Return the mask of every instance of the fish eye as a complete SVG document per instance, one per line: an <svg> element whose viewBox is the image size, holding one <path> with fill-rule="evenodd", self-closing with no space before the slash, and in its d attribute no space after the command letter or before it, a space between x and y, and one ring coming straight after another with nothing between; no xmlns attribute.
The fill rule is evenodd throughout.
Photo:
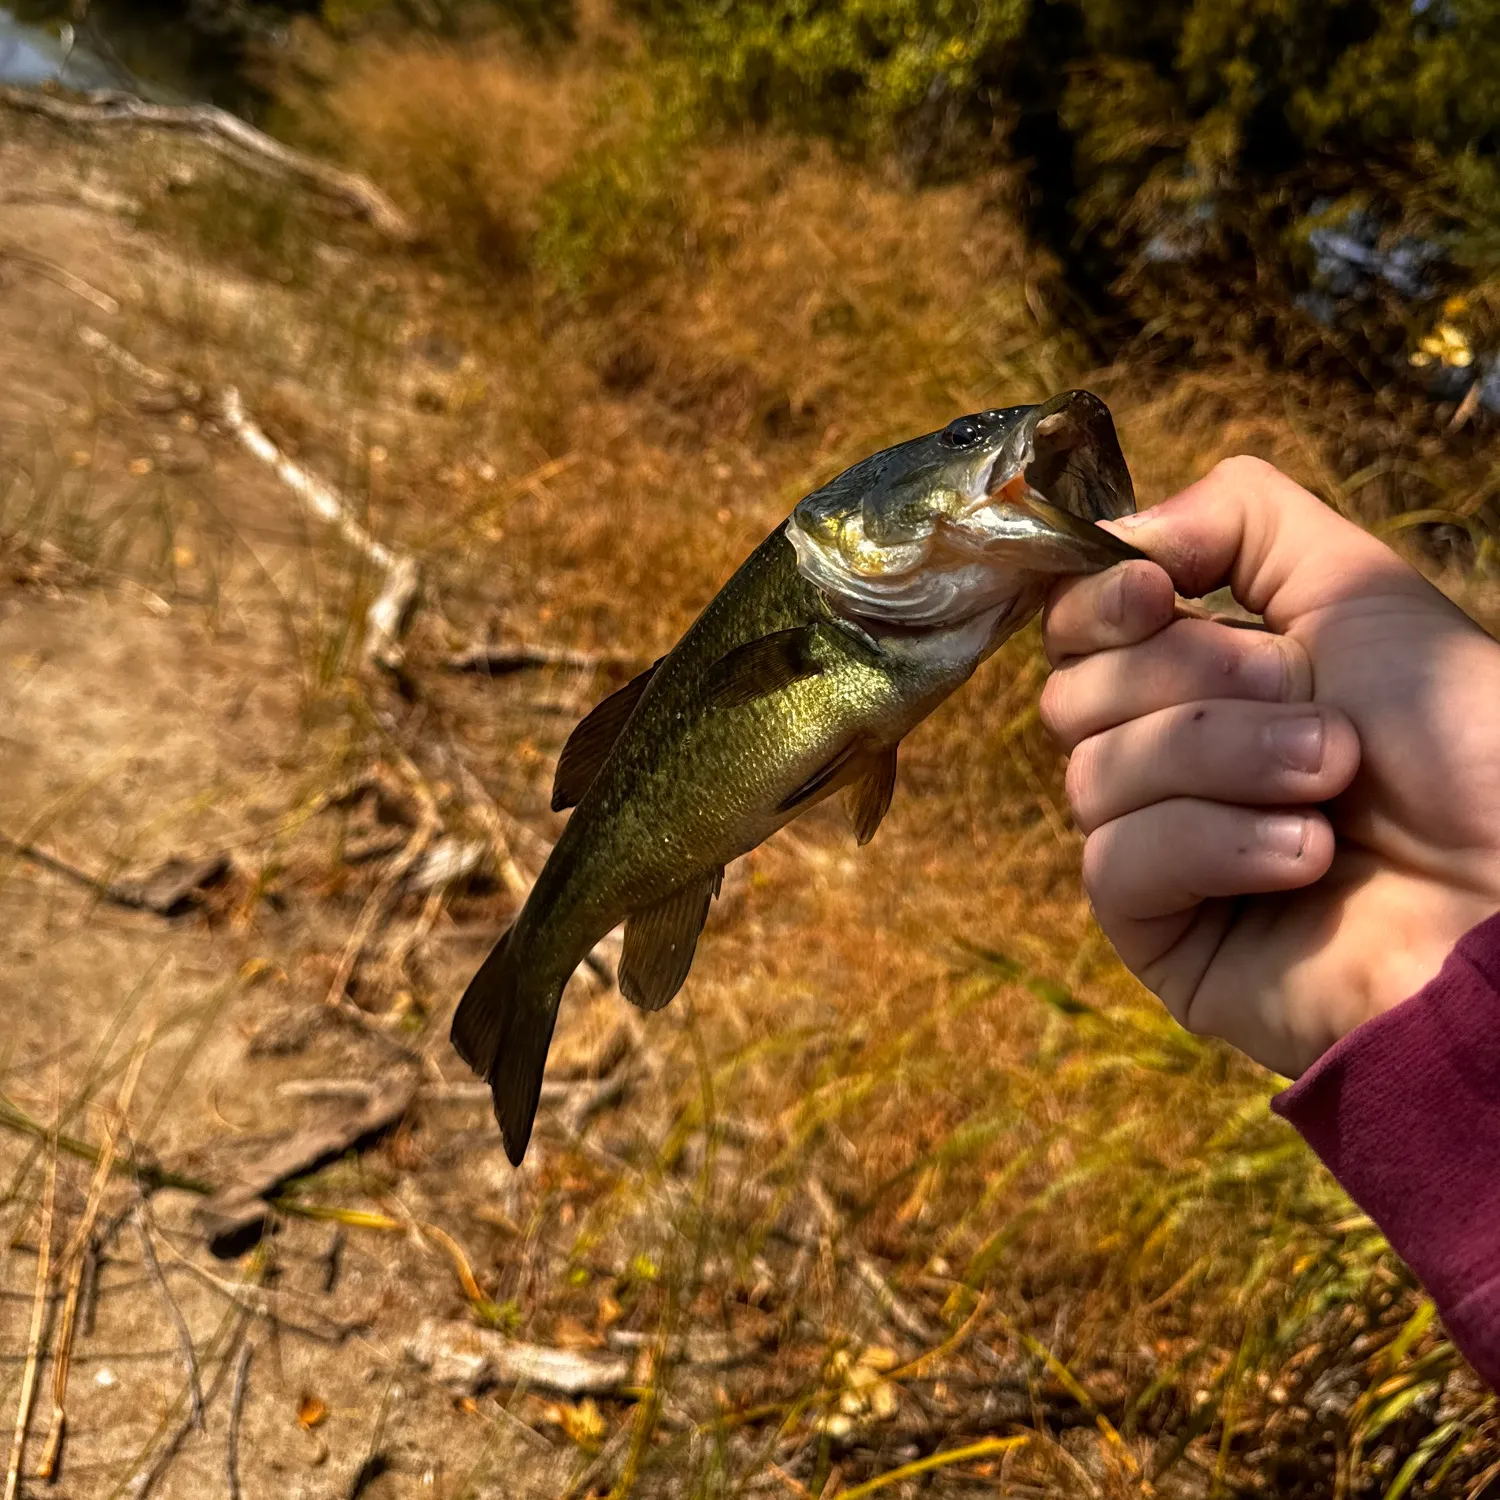
<svg viewBox="0 0 1500 1500"><path fill-rule="evenodd" d="M941 432L940 439L948 447L961 448L971 446L981 440L984 434L984 429L980 421L973 417L961 417L952 422Z"/></svg>

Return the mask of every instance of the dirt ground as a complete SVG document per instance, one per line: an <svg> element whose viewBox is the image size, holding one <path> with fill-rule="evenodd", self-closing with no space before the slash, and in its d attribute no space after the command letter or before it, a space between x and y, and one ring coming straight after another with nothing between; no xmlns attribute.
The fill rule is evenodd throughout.
<svg viewBox="0 0 1500 1500"><path fill-rule="evenodd" d="M140 386L83 347L77 329L94 326L152 357L131 325L146 300L205 295L203 275L109 212L64 199L79 188L56 158L11 140L0 151L0 184L60 183L59 198L0 206L0 441L9 520L25 506L52 506L51 541L8 558L0 592L0 829L102 879L181 856L229 852L234 868L205 915L173 919L127 910L9 848L0 853L5 1093L47 1120L80 1090L107 1107L124 1076L112 1039L147 1048L130 1122L131 1149L222 1186L235 1181L235 1161L331 1108L277 1093L289 1078L371 1079L413 1069L417 1055L404 1042L349 1024L319 1002L360 890L302 899L289 817L329 767L328 736L306 694L310 650L344 563L268 470L223 436L203 435L186 409L153 411ZM487 1493L559 1494L577 1467L571 1446L456 1401L404 1362L404 1342L423 1316L461 1317L467 1304L450 1256L416 1232L364 1233L321 1221L288 1219L256 1265L211 1257L194 1217L198 1196L168 1188L150 1196L150 1226L165 1281L204 1360L204 1385L223 1385L232 1341L255 1347L240 1421L239 1472L244 1494L345 1495L374 1453L389 1472L368 1475L365 1494L453 1494L479 1461L509 1479ZM100 1249L73 1351L64 1460L53 1495L108 1495L138 1480L182 1411L183 1365L163 1298L146 1289L138 1232L128 1219ZM486 1108L475 1103L433 1108L420 1151L394 1142L346 1170L408 1222L427 1218L437 1197L497 1202L516 1190ZM35 1139L7 1134L0 1149L12 1201L26 1204L0 1290L0 1344L6 1409L14 1412L32 1313L42 1172ZM227 1390L152 1493L189 1496L223 1491ZM455 996L495 928L483 922L448 929L423 955L434 991ZM117 567L87 567L63 549L109 515L125 556ZM88 1166L63 1158L57 1181L57 1223L76 1224L88 1189ZM126 304L111 318L58 280L57 266ZM430 1076L464 1074L435 1030L420 1051ZM31 1465L51 1404L51 1366L44 1361ZM105 1115L83 1103L63 1127L91 1137ZM110 1188L106 1219L128 1208L130 1195ZM270 902L253 896L258 882L282 892ZM254 1315L272 1301L285 1322Z"/></svg>

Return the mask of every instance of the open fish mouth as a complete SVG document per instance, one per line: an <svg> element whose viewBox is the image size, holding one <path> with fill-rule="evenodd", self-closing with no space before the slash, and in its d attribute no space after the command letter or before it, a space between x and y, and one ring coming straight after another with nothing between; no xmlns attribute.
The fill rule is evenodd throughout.
<svg viewBox="0 0 1500 1500"><path fill-rule="evenodd" d="M1006 436L981 480L976 508L1006 491L1017 492L1019 480L1053 507L1086 522L1115 519L1135 511L1134 490L1107 406L1089 392L1077 390L1062 393L1025 411Z"/></svg>
<svg viewBox="0 0 1500 1500"><path fill-rule="evenodd" d="M1087 391L1068 391L1038 405L977 414L860 464L800 505L786 528L802 571L842 614L904 627L941 628L992 610L1020 610L1037 597L1038 584L1052 577L1093 572L1145 555L1095 524L1135 512L1134 491L1107 406ZM799 524L807 506L808 525Z"/></svg>

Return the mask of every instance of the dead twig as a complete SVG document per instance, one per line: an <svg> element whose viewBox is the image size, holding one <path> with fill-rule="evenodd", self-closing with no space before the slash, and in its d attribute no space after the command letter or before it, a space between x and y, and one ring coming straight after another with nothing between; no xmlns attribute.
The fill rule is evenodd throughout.
<svg viewBox="0 0 1500 1500"><path fill-rule="evenodd" d="M43 1330L49 1294L51 1267L51 1247L54 1213L58 1150L54 1133L54 1145L50 1156L42 1206L37 1272L31 1322L12 1445L6 1476L4 1500L16 1500L27 1433L34 1395Z"/></svg>
<svg viewBox="0 0 1500 1500"><path fill-rule="evenodd" d="M245 409L237 388L228 387L207 403L201 388L147 365L98 330L85 327L78 330L80 341L136 380L160 391L176 391L187 405L212 407L217 418L257 460L271 467L279 479L315 518L334 527L343 538L384 575L384 584L366 612L365 660L399 676L403 661L402 640L417 607L421 585L420 571L415 560L380 543L359 521L350 502L343 495L283 453ZM0 102L4 102L4 89L0 87Z"/></svg>
<svg viewBox="0 0 1500 1500"><path fill-rule="evenodd" d="M909 1336L923 1343L932 1344L938 1342L939 1336L922 1317L896 1294L872 1259L863 1253L856 1251L850 1256L856 1275L872 1294L882 1314L894 1325ZM842 1234L842 1218L823 1184L814 1176L807 1184L808 1196L823 1222L831 1239Z"/></svg>
<svg viewBox="0 0 1500 1500"><path fill-rule="evenodd" d="M14 264L43 276L110 316L119 315L122 306L117 299L95 287L55 261L13 245L0 245L0 260Z"/></svg>
<svg viewBox="0 0 1500 1500"><path fill-rule="evenodd" d="M136 1478L130 1488L131 1500L145 1500L164 1476L187 1437L194 1431L194 1419L191 1411L169 1436L151 1465ZM232 1368L231 1353L236 1350L248 1324L250 1315L242 1311L234 1330L230 1336L229 1347L220 1363L206 1396L206 1404L212 1404Z"/></svg>
<svg viewBox="0 0 1500 1500"><path fill-rule="evenodd" d="M146 1220L144 1197L138 1197L133 1216L140 1244L143 1264L156 1289L175 1331L187 1378L193 1417L199 1432L205 1428L204 1404L200 1372L195 1349L187 1324L163 1276Z"/></svg>
<svg viewBox="0 0 1500 1500"><path fill-rule="evenodd" d="M617 1394L630 1383L633 1360L622 1354L590 1353L512 1341L497 1331L469 1324L428 1318L407 1345L407 1355L438 1383L470 1394L491 1385L519 1385L573 1397Z"/></svg>
<svg viewBox="0 0 1500 1500"><path fill-rule="evenodd" d="M51 1479L55 1472L66 1426L66 1396L70 1373L73 1336L88 1247L115 1158L117 1142L124 1125L151 1039L144 1036L136 1047L119 1092L113 1114L109 1120L81 1219L58 1269L68 1268L69 1278L53 1360L52 1421L37 1472L39 1478Z"/></svg>
<svg viewBox="0 0 1500 1500"><path fill-rule="evenodd" d="M207 104L179 106L150 103L127 93L107 90L90 93L80 102L65 100L48 93L5 86L0 89L0 104L42 115L60 124L93 128L125 125L150 126L191 134L237 164L275 176L297 180L336 201L398 243L410 243L416 236L408 219L386 195L365 178L288 147L226 111Z"/></svg>
<svg viewBox="0 0 1500 1500"><path fill-rule="evenodd" d="M422 775L410 759L397 751L401 766L415 792L419 805L418 822L403 852L393 860L365 904L347 942L326 997L329 1006L337 1006L345 1001L349 983L377 924L383 920L400 884L416 866L441 828L442 822L435 800Z"/></svg>
<svg viewBox="0 0 1500 1500"><path fill-rule="evenodd" d="M218 399L220 419L250 453L273 470L279 479L315 517L336 528L346 541L385 574L384 586L366 612L365 652L367 659L392 672L402 663L401 640L410 621L420 589L420 572L414 560L389 548L372 537L355 516L349 502L333 488L283 453L245 410L237 388L227 386Z"/></svg>
<svg viewBox="0 0 1500 1500"><path fill-rule="evenodd" d="M489 839L497 872L508 894L519 907L529 895L532 880L515 860L505 821L497 805L477 778L457 755L453 754L449 758L472 814Z"/></svg>
<svg viewBox="0 0 1500 1500"><path fill-rule="evenodd" d="M226 1442L226 1477L229 1500L242 1500L238 1461L239 1432L250 1364L254 1353L254 1345L247 1339L241 1346L235 1367L235 1375L230 1404Z"/></svg>

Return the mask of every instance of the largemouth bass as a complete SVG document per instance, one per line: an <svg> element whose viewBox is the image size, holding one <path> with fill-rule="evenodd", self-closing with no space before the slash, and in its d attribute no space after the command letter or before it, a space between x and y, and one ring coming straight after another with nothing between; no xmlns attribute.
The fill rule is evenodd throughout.
<svg viewBox="0 0 1500 1500"><path fill-rule="evenodd" d="M738 569L667 656L590 711L568 739L557 768L552 806L575 809L519 915L471 981L454 1017L451 1041L471 1068L489 1081L508 1158L519 1165L530 1137L561 994L573 971L607 933L625 922L618 987L646 1011L664 1007L682 986L726 864L826 797L848 787L858 843L873 837L893 798L899 742L1039 609L1053 580L1144 555L1093 524L1135 510L1133 489L1107 407L1087 392L1072 391L1038 405L983 411L864 459L804 499Z"/></svg>

